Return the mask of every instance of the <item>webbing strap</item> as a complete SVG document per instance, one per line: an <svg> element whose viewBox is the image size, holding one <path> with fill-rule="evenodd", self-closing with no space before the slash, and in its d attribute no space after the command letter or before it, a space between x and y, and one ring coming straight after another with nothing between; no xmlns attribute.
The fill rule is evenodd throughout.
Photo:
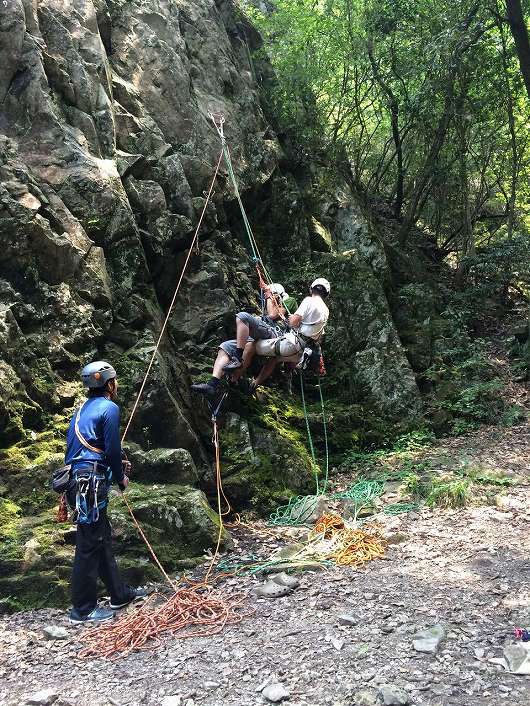
<svg viewBox="0 0 530 706"><path fill-rule="evenodd" d="M88 449L96 453L103 454L104 451L92 445L88 442L86 440L81 433L79 429L79 425L80 415L82 410L86 404L86 401L79 409L76 416L75 420L74 425L75 432L78 439L81 443L84 446Z"/></svg>

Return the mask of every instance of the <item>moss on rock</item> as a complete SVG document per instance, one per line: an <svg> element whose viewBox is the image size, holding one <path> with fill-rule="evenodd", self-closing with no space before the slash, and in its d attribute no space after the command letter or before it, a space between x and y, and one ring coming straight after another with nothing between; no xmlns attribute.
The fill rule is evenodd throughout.
<svg viewBox="0 0 530 706"><path fill-rule="evenodd" d="M127 491L127 498L136 516L165 568L171 570L178 567L180 561L201 556L216 543L219 529L219 518L209 505L205 496L201 491L187 486L172 485L156 486L135 485ZM124 503L117 501L111 504L110 516L117 542L117 553L132 557L148 558L148 551L138 534ZM230 541L228 533L223 531L222 542L224 546Z"/></svg>

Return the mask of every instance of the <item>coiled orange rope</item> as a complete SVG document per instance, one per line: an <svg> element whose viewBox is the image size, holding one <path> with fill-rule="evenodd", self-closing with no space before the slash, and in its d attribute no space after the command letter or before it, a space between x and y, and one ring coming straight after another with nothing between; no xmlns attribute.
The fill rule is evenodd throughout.
<svg viewBox="0 0 530 706"><path fill-rule="evenodd" d="M101 657L109 659L117 659L125 656L133 651L158 648L162 643L162 639L170 634L182 638L214 635L222 630L228 624L236 624L253 611L243 610L242 605L246 596L240 595L223 598L220 594L215 595L210 587L203 586L179 589L159 607L152 607L153 597L141 608L113 622L85 631L80 638L85 645L78 655L82 658Z"/></svg>
<svg viewBox="0 0 530 706"><path fill-rule="evenodd" d="M317 522L309 540L316 543L316 552L324 559L330 559L341 565L360 566L368 561L384 556L384 542L378 529L373 525L363 529L346 527L344 520L336 515L324 514Z"/></svg>

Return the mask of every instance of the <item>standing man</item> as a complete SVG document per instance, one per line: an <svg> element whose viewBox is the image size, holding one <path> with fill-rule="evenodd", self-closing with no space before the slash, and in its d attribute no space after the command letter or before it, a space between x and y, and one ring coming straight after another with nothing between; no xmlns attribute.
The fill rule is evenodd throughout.
<svg viewBox="0 0 530 706"><path fill-rule="evenodd" d="M130 462L122 461L122 455L119 425L119 408L116 403L118 386L116 372L111 365L102 360L87 365L82 371L81 378L88 389L87 400L72 418L67 434L67 448L64 463L71 465L71 479L68 494L69 504L75 508L74 516L77 524L76 545L71 587L73 607L70 613L70 623L103 622L114 618L114 610L124 607L136 598L147 595L144 589L132 588L123 583L113 554L111 540L111 528L107 515L108 493L113 480L123 492L129 483ZM110 610L97 607L97 577L103 581L110 595Z"/></svg>

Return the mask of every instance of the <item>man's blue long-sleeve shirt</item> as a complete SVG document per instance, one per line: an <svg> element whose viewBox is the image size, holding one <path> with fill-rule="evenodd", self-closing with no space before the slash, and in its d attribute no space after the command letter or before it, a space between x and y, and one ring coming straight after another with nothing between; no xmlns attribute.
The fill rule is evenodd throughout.
<svg viewBox="0 0 530 706"><path fill-rule="evenodd" d="M97 453L85 447L78 438L75 432L75 422L77 411L72 418L67 434L67 448L65 456L65 463L77 466L81 465L83 461L99 461L110 466L113 480L118 483L123 482L123 476L120 433L119 428L120 414L118 406L106 397L101 396L88 399L82 408L78 425L80 433L90 445L102 450L102 453Z"/></svg>

